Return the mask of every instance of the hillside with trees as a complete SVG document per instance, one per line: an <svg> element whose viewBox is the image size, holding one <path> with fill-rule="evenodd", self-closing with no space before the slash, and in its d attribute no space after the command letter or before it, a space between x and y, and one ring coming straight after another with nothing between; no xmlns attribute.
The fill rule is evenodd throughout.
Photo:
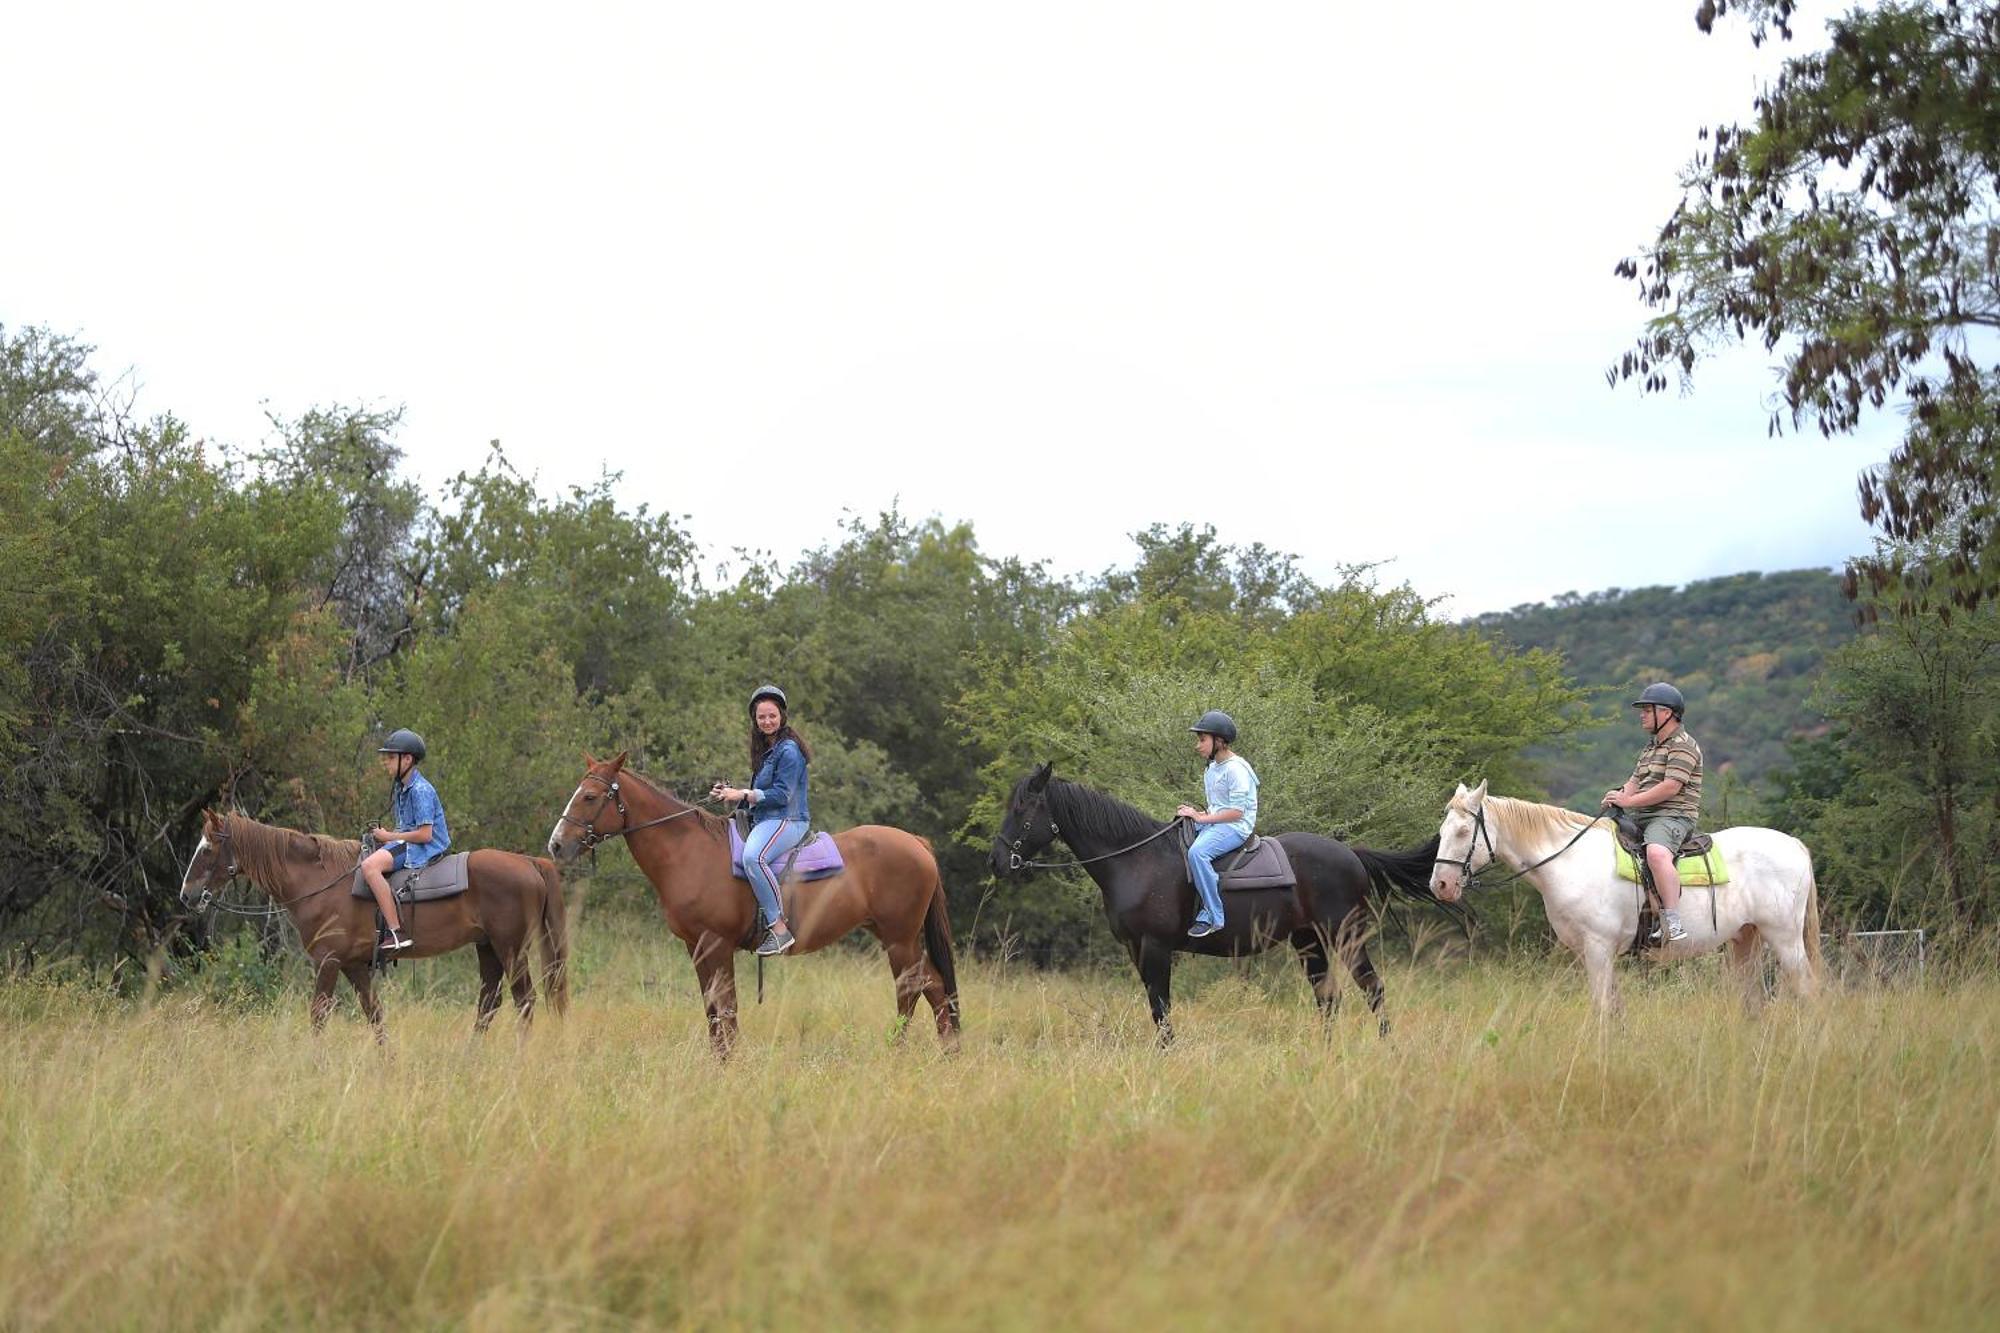
<svg viewBox="0 0 2000 1333"><path fill-rule="evenodd" d="M1843 597L1839 575L1810 568L1773 574L1747 573L1671 587L1563 594L1548 604L1533 604L1475 618L1475 627L1519 649L1538 649L1561 655L1566 675L1589 696L1592 724L1555 743L1529 750L1552 800L1579 809L1591 809L1604 790L1622 781L1642 740L1627 704L1651 680L1673 681L1689 699L1688 727L1704 747L1709 805L1715 822L1747 822L1773 774L1785 767L1792 742L1825 732L1828 720L1812 701L1813 685L1830 654L1856 637L1855 608Z"/></svg>

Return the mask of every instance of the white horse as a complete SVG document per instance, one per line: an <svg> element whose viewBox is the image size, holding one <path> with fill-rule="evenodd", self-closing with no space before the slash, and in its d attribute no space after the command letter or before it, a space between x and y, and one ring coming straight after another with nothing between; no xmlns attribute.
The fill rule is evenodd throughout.
<svg viewBox="0 0 2000 1333"><path fill-rule="evenodd" d="M1459 784L1441 826L1430 889L1443 902L1458 902L1469 877L1496 860L1538 888L1555 935L1582 960L1598 1012L1613 1013L1621 1006L1612 963L1633 945L1640 917L1641 886L1615 876L1614 836L1608 821L1554 806L1489 795L1484 781L1474 790ZM1799 840L1771 828L1741 827L1717 831L1713 841L1728 865L1729 882L1715 888L1683 887L1680 908L1688 939L1647 950L1652 958L1673 962L1706 954L1727 943L1729 965L1743 985L1745 1004L1754 1011L1763 1001L1759 940L1772 946L1787 984L1801 997L1814 993L1822 968L1817 890L1808 849Z"/></svg>

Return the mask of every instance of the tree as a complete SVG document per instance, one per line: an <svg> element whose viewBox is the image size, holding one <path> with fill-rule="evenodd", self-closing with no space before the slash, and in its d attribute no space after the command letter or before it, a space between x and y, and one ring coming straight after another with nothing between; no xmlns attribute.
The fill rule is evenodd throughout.
<svg viewBox="0 0 2000 1333"><path fill-rule="evenodd" d="M1772 430L1810 423L1826 435L1853 431L1866 413L1896 401L1909 409L1909 429L1886 463L1860 480L1860 511L1892 544L1848 565L1848 592L1894 590L1899 613L1934 604L1965 609L2000 595L2000 367L1980 363L2000 325L2000 227L1995 224L1996 176L2000 174L2000 5L1922 0L1854 11L1829 23L1829 47L1788 61L1774 85L1754 100L1751 124L1717 126L1683 178L1684 196L1645 257L1617 265L1657 315L1608 376L1660 392L1675 378L1686 388L1699 358L1719 346L1754 339L1783 356L1782 405L1771 414ZM1747 13L1758 41L1773 27L1789 40L1793 0L1706 0L1697 18L1705 31L1730 7ZM1933 557L1912 564L1916 548Z"/></svg>

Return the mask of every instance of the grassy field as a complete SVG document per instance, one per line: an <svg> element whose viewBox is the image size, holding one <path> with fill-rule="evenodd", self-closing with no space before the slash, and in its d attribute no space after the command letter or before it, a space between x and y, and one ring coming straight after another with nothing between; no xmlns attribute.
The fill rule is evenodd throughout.
<svg viewBox="0 0 2000 1333"><path fill-rule="evenodd" d="M1536 1327L1967 1328L2000 1321L1999 982L1969 981L1777 1006L1753 1022L1708 971L1626 975L1628 1014L1606 1031L1588 1017L1577 977L1561 964L1387 970L1395 1032L1383 1042L1353 997L1331 1033L1319 1028L1292 973L1273 964L1184 968L1174 1049L1156 1051L1136 980L1119 974L1047 975L977 963L962 969L969 1035L957 1058L941 1057L925 1024L892 1046L887 967L856 954L780 962L727 1067L709 1056L687 964L660 931L586 932L573 1013L519 1041L508 1014L482 1044L469 1042L470 966L418 963L388 985L393 1053L378 1053L349 1001L316 1041L299 992L259 1005L167 992L144 1004L28 977L0 987L0 1326L248 1328L305 1325L426 1327Z"/></svg>

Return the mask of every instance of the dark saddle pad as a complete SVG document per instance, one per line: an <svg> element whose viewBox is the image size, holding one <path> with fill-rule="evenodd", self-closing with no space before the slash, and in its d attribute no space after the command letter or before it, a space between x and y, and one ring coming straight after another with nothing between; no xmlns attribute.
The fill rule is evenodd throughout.
<svg viewBox="0 0 2000 1333"><path fill-rule="evenodd" d="M1219 887L1223 890L1254 890L1293 887L1297 882L1288 855L1276 838L1268 838L1253 834L1239 849L1225 854L1214 862L1219 876ZM1198 828L1189 821L1183 821L1180 837L1183 854L1191 847Z"/></svg>
<svg viewBox="0 0 2000 1333"><path fill-rule="evenodd" d="M1620 844L1642 864L1644 864L1644 836L1640 825L1628 815L1622 813L1614 817L1613 821ZM1685 839L1675 854L1676 859L1705 856L1714 848L1712 834L1694 830Z"/></svg>
<svg viewBox="0 0 2000 1333"><path fill-rule="evenodd" d="M779 868L780 883L794 880L809 881L828 877L844 870L844 861L830 833L822 831L805 839L782 859ZM743 867L744 833L737 819L730 820L731 868L733 876L748 881Z"/></svg>
<svg viewBox="0 0 2000 1333"><path fill-rule="evenodd" d="M468 862L471 852L451 853L421 867L394 871L386 876L393 895L399 902L418 902L445 898L462 894L469 886ZM352 896L359 898L373 897L358 867L353 877Z"/></svg>

